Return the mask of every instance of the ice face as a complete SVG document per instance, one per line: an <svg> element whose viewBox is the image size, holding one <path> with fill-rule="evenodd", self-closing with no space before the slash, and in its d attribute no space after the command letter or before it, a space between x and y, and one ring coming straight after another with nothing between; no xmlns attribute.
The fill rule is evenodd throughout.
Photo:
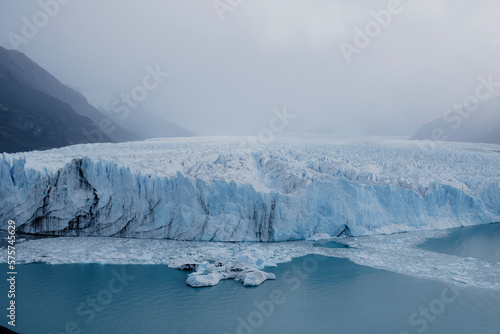
<svg viewBox="0 0 500 334"><path fill-rule="evenodd" d="M357 236L419 230L439 229L500 221L500 162L499 145L438 143L431 149L418 143L402 141L380 141L284 140L260 147L241 138L195 138L190 139L165 139L133 143L81 145L54 150L1 156L0 161L0 220L16 220L19 232L69 236L107 236L208 241L272 241L303 240L315 235L337 235L348 226L351 235Z"/></svg>

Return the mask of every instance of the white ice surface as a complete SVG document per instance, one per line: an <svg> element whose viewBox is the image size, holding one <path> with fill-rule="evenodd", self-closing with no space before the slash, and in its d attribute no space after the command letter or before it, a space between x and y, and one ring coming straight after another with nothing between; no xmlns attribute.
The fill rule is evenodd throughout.
<svg viewBox="0 0 500 334"><path fill-rule="evenodd" d="M352 235L357 236L421 230L441 229L500 221L500 145L376 140L339 140L328 138L279 139L268 145L259 145L245 138L233 137L199 137L164 139L130 143L81 145L46 151L0 156L0 220L15 219L21 232L71 236L118 236L123 237L207 241L276 241L305 240L316 234L337 235L348 223Z"/></svg>
<svg viewBox="0 0 500 334"><path fill-rule="evenodd" d="M500 161L500 145L487 144L413 141L380 139L339 139L324 137L306 139L283 138L267 145L257 144L246 137L194 137L190 138L166 138L115 144L82 144L51 150L12 154L3 154L6 161L25 158L25 168L45 172L55 173L74 159L87 158L93 161L107 161L153 177L176 177L178 172L186 177L207 182L221 181L252 185L257 191L291 193L302 190L313 181L337 177L342 177L363 184L395 185L424 194L432 183L448 185L474 195L491 181L498 182L500 177L498 165Z"/></svg>
<svg viewBox="0 0 500 334"><path fill-rule="evenodd" d="M192 287L205 287L214 286L224 279L234 279L243 282L243 286L257 286L269 279L276 279L275 275L271 273L267 273L258 269L259 268L263 268L265 262L261 262L262 266L256 264L255 259L252 257L237 255L235 261L224 263L220 262L214 263L216 264L203 261L197 265L196 271L188 275L186 282L186 284ZM245 250L244 253L256 251L262 254L260 250L254 248Z"/></svg>

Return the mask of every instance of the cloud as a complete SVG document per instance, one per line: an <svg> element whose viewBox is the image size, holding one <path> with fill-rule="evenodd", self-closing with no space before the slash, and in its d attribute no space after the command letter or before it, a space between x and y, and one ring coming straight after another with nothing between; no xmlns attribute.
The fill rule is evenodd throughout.
<svg viewBox="0 0 500 334"><path fill-rule="evenodd" d="M500 2L493 0L484 0L479 3L466 0L401 0L404 10L348 65L339 47L341 41L352 43L356 28L363 28L373 18L371 12L387 9L388 0L244 0L220 21L211 1L177 1L88 0L70 2L34 39L20 49L67 84L80 87L103 106L108 92L120 93L134 87L142 79L144 67L160 63L172 75L163 86L148 97L145 107L156 113L162 113L170 120L201 134L253 134L268 123L273 109L285 106L298 116L297 124L306 129L326 126L335 130L359 127L391 119L407 120L408 128L425 123L473 89L478 76L500 72L498 60ZM7 46L6 32L20 30L22 16L31 16L38 7L37 0L2 2L0 14L0 44Z"/></svg>

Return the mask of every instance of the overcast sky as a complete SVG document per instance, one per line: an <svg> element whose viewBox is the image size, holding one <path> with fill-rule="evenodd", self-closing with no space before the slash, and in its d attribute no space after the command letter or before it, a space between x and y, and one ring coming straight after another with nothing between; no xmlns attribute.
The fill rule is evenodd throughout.
<svg viewBox="0 0 500 334"><path fill-rule="evenodd" d="M65 83L83 93L96 105L107 106L117 94L130 92L147 74L146 67L158 65L171 75L141 103L143 107L201 135L251 135L269 125L273 108L287 107L288 112L298 115L290 124L290 130L304 130L330 128L340 134L362 132L367 126L393 121L403 134L409 134L430 120L441 116L447 108L474 92L479 76L494 75L500 82L500 2L496 0L403 0L384 28L376 24L371 13L387 10L389 1L366 0L220 0L217 13L212 0L73 0L59 8L59 12L40 28L37 34L16 47ZM42 9L36 0L0 0L0 45L12 49L9 32L22 36L23 16L33 23L33 16L43 21L43 15L35 15ZM372 28L369 45L352 53L349 64L339 45L355 46L356 28L364 30L367 24Z"/></svg>

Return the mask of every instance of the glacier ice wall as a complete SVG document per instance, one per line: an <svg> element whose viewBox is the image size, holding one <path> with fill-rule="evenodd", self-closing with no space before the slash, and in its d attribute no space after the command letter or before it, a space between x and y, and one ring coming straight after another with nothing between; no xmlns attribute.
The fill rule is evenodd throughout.
<svg viewBox="0 0 500 334"><path fill-rule="evenodd" d="M106 236L208 241L271 241L302 240L319 233L337 234L348 224L353 235L363 235L460 226L496 222L500 222L500 155L497 146L475 146L445 147L429 152L418 149L417 144L393 143L368 144L352 143L276 143L268 147L256 149L236 139L232 145L223 145L221 140L201 140L178 143L172 140L137 143L81 145L80 147L4 156L0 157L0 221L16 220L19 232L53 235L80 236Z"/></svg>

